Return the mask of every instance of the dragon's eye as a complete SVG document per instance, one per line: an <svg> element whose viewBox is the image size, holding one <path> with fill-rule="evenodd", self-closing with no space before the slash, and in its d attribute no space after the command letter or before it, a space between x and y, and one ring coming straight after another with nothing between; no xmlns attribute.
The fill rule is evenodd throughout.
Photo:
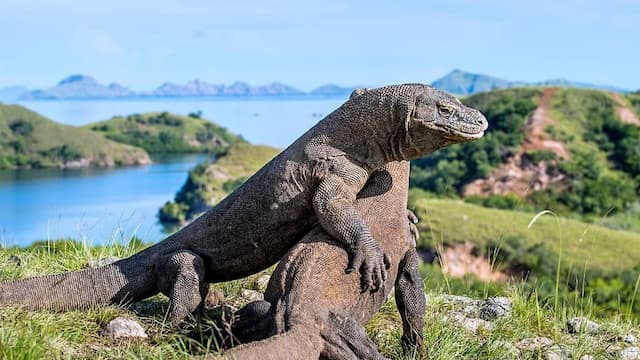
<svg viewBox="0 0 640 360"><path fill-rule="evenodd" d="M438 110L441 115L449 117L450 116L455 112L455 109L449 106L445 105L438 105Z"/></svg>

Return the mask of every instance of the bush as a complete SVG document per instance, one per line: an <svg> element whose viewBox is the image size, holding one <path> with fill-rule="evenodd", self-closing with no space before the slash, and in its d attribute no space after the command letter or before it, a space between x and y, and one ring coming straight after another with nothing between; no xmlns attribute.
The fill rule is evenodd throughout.
<svg viewBox="0 0 640 360"><path fill-rule="evenodd" d="M529 161L535 165L537 165L541 162L545 162L554 161L558 158L555 152L547 150L538 150L534 151L528 152L523 155L523 158Z"/></svg>
<svg viewBox="0 0 640 360"><path fill-rule="evenodd" d="M17 119L10 123L9 127L13 134L17 136L27 136L31 135L34 129L34 127L31 123L26 121L22 119Z"/></svg>
<svg viewBox="0 0 640 360"><path fill-rule="evenodd" d="M186 205L173 202L166 202L160 210L158 214L159 220L163 223L180 223L186 221L186 215L187 207Z"/></svg>

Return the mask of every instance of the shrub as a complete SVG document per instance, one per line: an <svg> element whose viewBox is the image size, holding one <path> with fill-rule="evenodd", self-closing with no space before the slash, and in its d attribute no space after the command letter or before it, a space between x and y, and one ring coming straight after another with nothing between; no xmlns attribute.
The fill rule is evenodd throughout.
<svg viewBox="0 0 640 360"><path fill-rule="evenodd" d="M27 136L31 135L34 129L34 127L31 123L26 121L22 119L17 119L10 123L9 127L13 134L17 136Z"/></svg>

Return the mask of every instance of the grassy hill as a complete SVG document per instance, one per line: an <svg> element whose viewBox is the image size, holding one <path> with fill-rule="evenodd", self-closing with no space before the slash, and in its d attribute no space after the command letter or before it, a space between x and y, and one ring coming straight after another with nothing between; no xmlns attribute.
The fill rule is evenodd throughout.
<svg viewBox="0 0 640 360"><path fill-rule="evenodd" d="M63 168L93 166L105 167L109 166L145 164L150 162L148 154L142 149L111 141L91 131L57 123L21 106L0 104L0 169L51 167L59 167Z"/></svg>
<svg viewBox="0 0 640 360"><path fill-rule="evenodd" d="M124 117L115 117L109 120L93 123L85 126L85 128L95 131L114 141L140 147L151 153L182 153L205 152L217 153L222 152L231 144L245 141L241 137L231 133L224 128L210 121L203 119L196 113L185 116L177 115L164 112L158 113L135 114Z"/></svg>
<svg viewBox="0 0 640 360"><path fill-rule="evenodd" d="M211 163L200 164L190 171L186 182L177 193L173 202L168 202L160 209L159 216L161 223L180 223L193 218L221 200L229 193L234 190L266 163L279 153L278 149L267 146L238 143L228 148L226 152Z"/></svg>

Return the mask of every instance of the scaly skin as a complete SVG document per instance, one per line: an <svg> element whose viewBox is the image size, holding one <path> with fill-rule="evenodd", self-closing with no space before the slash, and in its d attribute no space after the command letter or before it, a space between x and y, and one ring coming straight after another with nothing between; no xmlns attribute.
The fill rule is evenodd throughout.
<svg viewBox="0 0 640 360"><path fill-rule="evenodd" d="M78 309L107 304L120 304L140 300L160 292L170 297L169 319L177 324L198 307L209 283L237 279L260 271L276 263L293 246L318 223L352 255L346 271L360 270L363 289L376 290L384 282L390 260L383 252L354 204L357 195L373 173L391 162L419 158L449 144L480 137L487 126L486 119L477 111L464 106L456 98L425 85L404 84L357 92L348 101L309 130L221 202L192 223L163 241L129 258L101 268L0 283L0 305L19 305L33 309Z"/></svg>
<svg viewBox="0 0 640 360"><path fill-rule="evenodd" d="M395 286L396 303L401 314L404 333L402 337L403 347L410 354L421 344L425 300L415 247L415 226L407 218L407 202L409 163L404 161L390 163L381 171L373 175L356 202L356 208L363 216L373 234L385 252L393 259L386 279L378 292L361 291L358 279L354 274L345 274L342 270L348 261L347 253L333 238L320 228L314 229L284 257L273 274L265 294L265 300L251 303L236 313L232 325L232 334L241 342L253 341L227 351L222 357L232 359L382 359L375 346L367 337L362 326L380 307ZM388 191L379 191L390 186Z"/></svg>

